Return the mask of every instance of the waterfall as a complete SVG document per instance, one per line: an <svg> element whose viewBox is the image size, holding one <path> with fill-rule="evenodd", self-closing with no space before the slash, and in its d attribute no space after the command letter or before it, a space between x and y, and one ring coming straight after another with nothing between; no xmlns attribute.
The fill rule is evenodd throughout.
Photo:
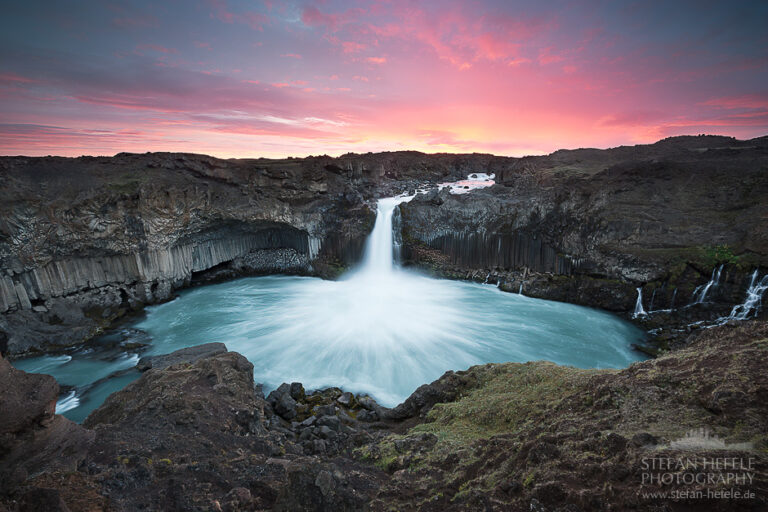
<svg viewBox="0 0 768 512"><path fill-rule="evenodd" d="M724 265L720 265L720 267L713 269L711 278L706 285L697 287L694 291L694 295L693 297L694 301L693 304L699 304L703 303L710 288L715 287L719 284L719 282ZM702 290L698 297L696 295L699 290Z"/></svg>
<svg viewBox="0 0 768 512"><path fill-rule="evenodd" d="M677 294L677 288L675 288L672 295L670 307L671 310L674 310L674 307Z"/></svg>
<svg viewBox="0 0 768 512"><path fill-rule="evenodd" d="M76 394L76 391L72 390L66 397L58 399L55 408L55 414L61 414L74 408L79 407L80 401Z"/></svg>
<svg viewBox="0 0 768 512"><path fill-rule="evenodd" d="M638 286L637 291L638 294L634 311L632 318L636 318L640 316L646 316L647 314L643 307L642 300L642 288Z"/></svg>
<svg viewBox="0 0 768 512"><path fill-rule="evenodd" d="M724 323L731 320L745 320L752 316L756 316L762 305L762 298L768 287L768 273L762 279L758 280L758 270L755 270L751 277L751 281L746 293L747 295L744 303L734 306L729 316L720 318L718 323Z"/></svg>
<svg viewBox="0 0 768 512"><path fill-rule="evenodd" d="M656 295L657 289L654 289L652 295L649 306L649 312L653 312L654 308L655 297Z"/></svg>
<svg viewBox="0 0 768 512"><path fill-rule="evenodd" d="M384 275L389 274L393 271L395 259L395 252L399 250L399 244L395 244L395 238L393 234L393 217L396 207L400 204L411 200L415 196L399 196L379 199L377 203L377 215L373 230L367 239L360 273Z"/></svg>

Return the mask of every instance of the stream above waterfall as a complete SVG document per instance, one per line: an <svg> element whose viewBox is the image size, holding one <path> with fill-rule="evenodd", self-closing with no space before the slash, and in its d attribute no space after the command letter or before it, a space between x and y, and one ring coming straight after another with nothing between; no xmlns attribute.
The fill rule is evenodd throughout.
<svg viewBox="0 0 768 512"><path fill-rule="evenodd" d="M410 197L380 199L375 227L368 239L362 264L336 281L284 275L245 278L181 291L174 301L146 308L146 315L130 327L152 339L144 355L164 354L185 347L211 342L224 342L229 350L241 353L253 363L255 378L267 392L283 382L301 381L307 389L335 386L357 393L368 393L384 406L395 406L422 384L435 380L446 371L466 369L471 365L496 362L544 360L584 368L620 368L644 358L630 347L644 339L644 332L615 315L594 309L503 292L491 285L435 279L397 267L392 221L396 206ZM43 356L13 362L20 369L51 374L67 387L58 406L61 413L79 422L111 393L139 376L134 369L136 355L111 353L103 358L95 348L65 356Z"/></svg>

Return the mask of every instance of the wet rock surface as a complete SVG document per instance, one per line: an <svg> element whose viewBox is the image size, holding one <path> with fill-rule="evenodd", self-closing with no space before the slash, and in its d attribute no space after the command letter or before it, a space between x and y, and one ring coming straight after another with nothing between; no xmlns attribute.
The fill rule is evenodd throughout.
<svg viewBox="0 0 768 512"><path fill-rule="evenodd" d="M253 380L253 366L237 352L210 353L194 361L147 370L140 379L113 395L80 426L72 424L66 438L49 436L40 442L42 457L23 460L0 453L1 468L36 467L31 471L13 470L0 491L0 503L10 510L28 510L35 506L58 510L276 510L285 511L388 510L453 511L476 510L672 510L758 510L768 505L768 437L768 376L763 372L768 356L768 323L758 320L734 327L726 326L692 334L686 348L619 370L580 370L544 362L489 364L447 374L420 389L394 410L380 407L372 398L337 389L305 390L300 383L285 383L265 397ZM756 493L748 500L662 500L643 497L642 492L692 488L643 483L645 458L691 456L752 458L751 482L736 487ZM677 443L704 428L723 441L724 448L683 449ZM67 421L49 413L55 390L49 385L33 402L45 421ZM17 411L15 424L3 423L4 431L40 429L40 419ZM26 379L51 380L15 371L0 373L13 390L26 387ZM70 451L74 431L80 434L79 450Z"/></svg>

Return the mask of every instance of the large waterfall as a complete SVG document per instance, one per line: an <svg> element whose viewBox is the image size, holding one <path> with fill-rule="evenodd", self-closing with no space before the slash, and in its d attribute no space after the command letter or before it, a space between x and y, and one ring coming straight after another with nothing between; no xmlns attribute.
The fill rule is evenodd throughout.
<svg viewBox="0 0 768 512"><path fill-rule="evenodd" d="M377 216L374 228L366 243L362 266L359 272L364 275L373 273L382 276L391 277L394 265L394 255L393 214L398 205L413 198L413 196L400 196L378 200L377 207Z"/></svg>

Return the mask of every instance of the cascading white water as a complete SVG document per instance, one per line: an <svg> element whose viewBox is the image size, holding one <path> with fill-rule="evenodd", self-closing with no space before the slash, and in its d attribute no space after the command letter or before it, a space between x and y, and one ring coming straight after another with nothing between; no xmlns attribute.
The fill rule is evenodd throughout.
<svg viewBox="0 0 768 512"><path fill-rule="evenodd" d="M638 293L634 310L632 317L637 318L640 316L646 316L647 314L643 307L642 298L642 288L638 286L637 293Z"/></svg>
<svg viewBox="0 0 768 512"><path fill-rule="evenodd" d="M705 285L697 287L694 291L693 298L693 304L702 304L705 300L707 294L712 287L718 287L719 282L724 265L720 265L718 268L714 268L710 279Z"/></svg>
<svg viewBox="0 0 768 512"><path fill-rule="evenodd" d="M718 319L718 323L724 323L733 320L746 320L752 316L756 316L762 305L762 298L768 288L768 273L762 279L758 280L758 270L755 270L751 277L750 284L747 290L745 302L741 304L734 306L729 316Z"/></svg>
<svg viewBox="0 0 768 512"><path fill-rule="evenodd" d="M393 270L394 266L393 222L392 221L395 208L400 204L411 200L415 196L398 196L379 200L377 204L377 216L374 228L367 241L361 268L357 274L375 274L380 277L389 277Z"/></svg>

